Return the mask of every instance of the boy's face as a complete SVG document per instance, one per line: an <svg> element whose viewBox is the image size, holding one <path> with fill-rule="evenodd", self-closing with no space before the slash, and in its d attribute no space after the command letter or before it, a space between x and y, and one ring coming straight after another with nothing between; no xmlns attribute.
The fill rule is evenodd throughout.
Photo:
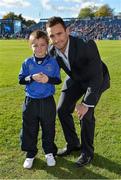
<svg viewBox="0 0 121 180"><path fill-rule="evenodd" d="M47 27L47 30L46 28L48 35L48 36L52 44L56 47L63 52L65 51L67 44L69 36L69 30L67 29L65 30L63 26L61 24L57 24L51 27Z"/></svg>
<svg viewBox="0 0 121 180"><path fill-rule="evenodd" d="M47 51L48 45L45 39L41 38L33 40L32 45L31 45L33 53L37 56L35 57L39 57L40 58L45 56Z"/></svg>

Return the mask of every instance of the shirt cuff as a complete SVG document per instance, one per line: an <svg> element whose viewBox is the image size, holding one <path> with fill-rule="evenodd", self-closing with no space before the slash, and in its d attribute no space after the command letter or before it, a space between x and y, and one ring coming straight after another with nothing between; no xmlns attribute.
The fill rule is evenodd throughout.
<svg viewBox="0 0 121 180"><path fill-rule="evenodd" d="M31 81L31 76L30 75L26 77L25 76L25 81Z"/></svg>
<svg viewBox="0 0 121 180"><path fill-rule="evenodd" d="M25 77L25 81L30 83L34 81L34 78L33 80L32 75L28 75L30 76Z"/></svg>
<svg viewBox="0 0 121 180"><path fill-rule="evenodd" d="M88 105L82 102L83 105L87 107L96 107L93 105Z"/></svg>

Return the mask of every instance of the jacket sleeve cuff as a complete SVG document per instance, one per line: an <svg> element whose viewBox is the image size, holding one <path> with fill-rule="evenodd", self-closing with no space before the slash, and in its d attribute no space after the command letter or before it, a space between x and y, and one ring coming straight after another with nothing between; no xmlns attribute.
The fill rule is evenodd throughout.
<svg viewBox="0 0 121 180"><path fill-rule="evenodd" d="M53 84L55 84L56 85L61 83L61 79L60 79L56 77L52 77L48 76L48 83Z"/></svg>

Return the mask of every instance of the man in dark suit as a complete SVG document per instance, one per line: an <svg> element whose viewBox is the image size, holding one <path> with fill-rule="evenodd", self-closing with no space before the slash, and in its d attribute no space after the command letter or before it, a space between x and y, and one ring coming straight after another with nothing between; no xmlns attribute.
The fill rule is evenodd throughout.
<svg viewBox="0 0 121 180"><path fill-rule="evenodd" d="M102 92L109 88L110 84L109 82L110 80L108 70L106 66L102 61L99 54L97 47L94 41L92 40L85 42L81 39L73 37L69 35L69 31L66 27L62 18L58 17L51 17L46 24L46 29L50 40L53 46L50 49L50 54L56 58L60 67L66 72L67 76L64 82L58 105L58 114L63 130L67 145L65 148L58 152L59 156L69 155L72 151L76 151L81 150L81 154L76 163L79 166L83 166L91 162L94 156L94 145L93 147L95 124L94 109L98 102ZM81 145L78 137L76 133L72 113L74 112L74 108L77 113L80 120L81 130ZM78 105L77 102L82 96L82 101Z"/></svg>

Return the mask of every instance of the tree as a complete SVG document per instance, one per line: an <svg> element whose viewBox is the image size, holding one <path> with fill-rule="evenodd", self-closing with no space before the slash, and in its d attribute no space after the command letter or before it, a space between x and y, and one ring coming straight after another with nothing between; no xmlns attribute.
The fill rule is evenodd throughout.
<svg viewBox="0 0 121 180"><path fill-rule="evenodd" d="M94 15L93 8L89 7L85 7L87 8L82 8L79 13L78 18L85 18L90 17L94 17Z"/></svg>
<svg viewBox="0 0 121 180"><path fill-rule="evenodd" d="M10 19L15 20L13 19L18 19L17 15L14 14L14 12L10 12L2 17L4 18L2 19Z"/></svg>
<svg viewBox="0 0 121 180"><path fill-rule="evenodd" d="M18 17L20 21L24 24L26 23L26 20L23 16L22 18L22 14L19 14Z"/></svg>
<svg viewBox="0 0 121 180"><path fill-rule="evenodd" d="M33 20L29 20L28 21L27 20L25 24L27 27L31 27L29 26L33 25L37 23Z"/></svg>
<svg viewBox="0 0 121 180"><path fill-rule="evenodd" d="M17 15L13 12L9 12L9 13L3 16L3 19L10 19L15 20L19 20L23 23L22 24L28 27L34 24L35 24L37 23L33 20L26 20L23 16L22 18L22 14Z"/></svg>
<svg viewBox="0 0 121 180"><path fill-rule="evenodd" d="M95 16L100 17L108 17L106 16L112 17L113 15L113 9L110 8L109 5L106 4L102 6L95 12Z"/></svg>

